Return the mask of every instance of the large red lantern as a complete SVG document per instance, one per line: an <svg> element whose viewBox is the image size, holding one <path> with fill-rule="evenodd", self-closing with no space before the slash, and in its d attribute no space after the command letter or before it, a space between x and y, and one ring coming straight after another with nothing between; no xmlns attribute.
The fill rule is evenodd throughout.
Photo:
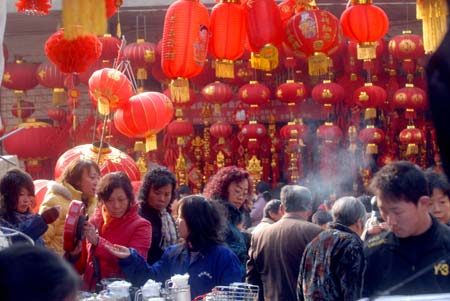
<svg viewBox="0 0 450 301"><path fill-rule="evenodd" d="M104 68L105 69L98 70L94 72L89 80L89 94L94 104L97 108L100 114L104 115L108 115L110 111L114 112L121 106L123 106L133 94L133 88L131 83L125 75L116 69Z"/></svg>
<svg viewBox="0 0 450 301"><path fill-rule="evenodd" d="M32 89L38 85L38 81L36 77L36 71L38 67L38 64L30 63L24 61L18 58L14 63L9 63L5 64L2 84L5 88L17 91L22 94L24 91Z"/></svg>
<svg viewBox="0 0 450 301"><path fill-rule="evenodd" d="M418 154L418 145L423 143L425 139L425 137L424 133L413 125L409 125L406 129L402 130L399 135L399 139L402 144L406 144L407 146L406 155L414 155Z"/></svg>
<svg viewBox="0 0 450 301"><path fill-rule="evenodd" d="M126 105L120 108L115 112L114 119L114 123L118 131L125 135L125 136L137 138L146 138L146 147L147 151L156 149L156 134L165 127L166 127L173 117L174 110L172 102L166 95L156 92L144 92L131 97Z"/></svg>
<svg viewBox="0 0 450 301"><path fill-rule="evenodd" d="M216 4L211 11L211 37L209 43L209 48L210 52L216 59L216 76L226 78L234 78L234 70L233 61L241 57L245 49L244 44L246 37L246 29L245 16L243 8L239 3L239 1L235 0L235 2L231 1L230 2L226 1Z"/></svg>
<svg viewBox="0 0 450 301"><path fill-rule="evenodd" d="M329 62L328 56L338 51L342 42L342 36L338 19L328 11L318 9L303 11L297 14L290 19L285 29L286 33L285 42L297 57L304 58L308 58L309 70L309 75L320 75L328 72Z"/></svg>
<svg viewBox="0 0 450 301"><path fill-rule="evenodd" d="M379 7L372 5L372 0L352 0L352 6L348 7L341 15L340 22L344 35L350 39L359 42L358 55L358 59L372 59L376 57L375 51L374 42L384 37L388 30L389 26L389 21L385 12Z"/></svg>
<svg viewBox="0 0 450 301"><path fill-rule="evenodd" d="M232 134L233 130L232 126L229 123L220 121L211 125L210 130L210 135L219 139L218 143L220 144L224 144L226 138L228 137Z"/></svg>
<svg viewBox="0 0 450 301"><path fill-rule="evenodd" d="M354 103L366 109L365 112L365 119L371 119L376 118L377 114L376 109L383 106L387 98L386 90L381 87L374 85L371 83L365 83L365 85L355 90L353 94L353 103Z"/></svg>
<svg viewBox="0 0 450 301"><path fill-rule="evenodd" d="M131 181L140 181L140 172L134 160L127 154L115 148L110 146L106 143L103 143L101 149L99 143L80 145L68 150L59 157L55 165L54 176L56 179L60 177L65 168L73 161L77 159L89 159L98 162L102 176L112 172L121 171L125 172L127 174Z"/></svg>
<svg viewBox="0 0 450 301"><path fill-rule="evenodd" d="M64 30L61 29L48 38L45 44L45 51L47 56L50 60L53 63L64 73L80 73L86 71L88 67L94 64L100 56L102 52L102 44L96 36L92 34L83 35L70 40L64 38Z"/></svg>
<svg viewBox="0 0 450 301"><path fill-rule="evenodd" d="M322 83L315 85L313 89L311 94L313 99L317 102L323 105L326 113L331 113L332 106L337 104L343 101L345 96L345 92L343 87L336 83L334 83L329 80L324 80Z"/></svg>
<svg viewBox="0 0 450 301"><path fill-rule="evenodd" d="M422 36L413 34L409 31L404 31L403 34L395 36L389 41L389 51L392 56L397 59L401 60L403 69L406 73L411 74L416 71L416 67L415 60L425 56L425 52L424 47L423 40Z"/></svg>
<svg viewBox="0 0 450 301"><path fill-rule="evenodd" d="M136 72L136 76L138 80L145 80L148 78L147 69L146 71L148 65L153 64L156 60L156 45L153 43L147 42L143 39L139 39L134 43L128 44L124 49L124 56L129 59L131 65Z"/></svg>
<svg viewBox="0 0 450 301"><path fill-rule="evenodd" d="M167 76L174 80L170 86L172 90L171 93L175 102L184 102L188 101L189 93L189 85L187 79L191 78L197 75L202 71L208 52L209 26L209 16L207 8L197 0L177 0L169 6L165 17L162 42L162 52L161 63L163 70Z"/></svg>
<svg viewBox="0 0 450 301"><path fill-rule="evenodd" d="M278 86L276 92L276 97L278 100L291 106L302 102L307 98L308 94L306 88L304 84L300 82L296 82L292 80L287 80L286 82Z"/></svg>
<svg viewBox="0 0 450 301"><path fill-rule="evenodd" d="M37 78L40 84L45 87L53 89L52 100L54 105L59 105L63 103L65 95L65 91L64 87L66 75L61 72L55 65L48 61L41 63L37 69Z"/></svg>
<svg viewBox="0 0 450 301"><path fill-rule="evenodd" d="M363 143L367 144L366 151L367 154L378 154L378 144L382 143L383 142L385 137L384 132L380 129L373 126L367 126L366 128L362 129L359 133L359 138Z"/></svg>
<svg viewBox="0 0 450 301"><path fill-rule="evenodd" d="M413 84L406 84L404 88L399 89L394 93L393 98L393 104L395 108L405 109L405 117L408 119L412 119L416 117L416 110L422 111L426 109L428 104L426 92L424 90L414 86Z"/></svg>

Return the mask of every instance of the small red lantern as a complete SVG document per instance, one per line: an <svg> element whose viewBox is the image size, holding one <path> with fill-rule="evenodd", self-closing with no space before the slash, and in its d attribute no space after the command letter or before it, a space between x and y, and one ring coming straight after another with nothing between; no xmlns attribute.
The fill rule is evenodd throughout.
<svg viewBox="0 0 450 301"><path fill-rule="evenodd" d="M64 36L64 30L61 29L48 38L45 44L45 51L47 56L50 60L53 63L64 73L80 73L86 71L88 67L94 64L100 56L102 52L102 44L96 36L92 34L83 35L71 40L65 39Z"/></svg>
<svg viewBox="0 0 450 301"><path fill-rule="evenodd" d="M319 139L323 140L326 144L338 144L340 141L343 135L342 130L337 126L330 122L326 122L318 128L316 133Z"/></svg>
<svg viewBox="0 0 450 301"><path fill-rule="evenodd" d="M361 130L358 135L360 140L364 143L367 144L366 150L366 154L378 154L378 144L382 143L383 142L385 137L384 132L380 129L373 126L367 126L366 128Z"/></svg>
<svg viewBox="0 0 450 301"><path fill-rule="evenodd" d="M167 126L173 116L174 111L172 101L164 94L156 92L144 92L131 97L128 103L116 111L114 117L114 123L118 131L125 135L125 136L137 138L144 137L146 138L146 147L147 151L156 149L156 134L162 129Z"/></svg>
<svg viewBox="0 0 450 301"><path fill-rule="evenodd" d="M128 44L124 49L124 56L129 59L131 65L136 72L136 76L138 80L145 80L148 78L147 69L146 71L147 66L154 63L156 59L156 45L147 41L146 43L144 39L139 39L134 43Z"/></svg>
<svg viewBox="0 0 450 301"><path fill-rule="evenodd" d="M121 42L118 38L110 36L112 35L110 34L106 34L101 37L99 37L99 41L101 42L102 46L102 50L100 58L101 59L103 64L108 65L108 67L112 67L112 63L116 59L118 59L118 55L121 44Z"/></svg>
<svg viewBox="0 0 450 301"><path fill-rule="evenodd" d="M211 36L209 46L210 53L216 58L216 77L233 78L234 76L234 68L233 61L241 57L245 50L244 45L246 37L246 29L245 16L243 8L238 2L231 2L225 1L219 3L214 6L211 12Z"/></svg>
<svg viewBox="0 0 450 301"><path fill-rule="evenodd" d="M22 100L17 103L13 104L11 111L12 115L19 119L23 118L27 118L31 116L35 111L34 103L27 101Z"/></svg>
<svg viewBox="0 0 450 301"><path fill-rule="evenodd" d="M185 144L185 140L184 138L193 134L194 133L194 129L192 123L186 120L178 119L169 123L166 129L167 134L174 137L177 137L177 144L179 145L183 145Z"/></svg>
<svg viewBox="0 0 450 301"><path fill-rule="evenodd" d="M64 90L66 75L61 72L55 65L48 61L41 63L37 69L37 78L40 84L45 87L53 89L52 100L53 105L59 105L63 103L65 95L65 88Z"/></svg>
<svg viewBox="0 0 450 301"><path fill-rule="evenodd" d="M344 35L350 39L358 42L359 44L357 59L372 59L376 57L374 42L383 38L387 32L389 27L389 21L385 12L379 7L372 5L372 0L352 0L352 6L348 7L342 14L340 20Z"/></svg>
<svg viewBox="0 0 450 301"><path fill-rule="evenodd" d="M287 80L286 82L278 86L276 92L276 96L278 100L291 106L303 102L307 98L308 94L306 88L304 84L300 82L296 82L292 80Z"/></svg>
<svg viewBox="0 0 450 301"><path fill-rule="evenodd" d="M425 139L425 137L424 133L413 125L409 125L406 129L402 130L399 135L399 139L401 143L406 144L407 144L407 148L406 155L414 155L418 154L418 145L423 143Z"/></svg>
<svg viewBox="0 0 450 301"><path fill-rule="evenodd" d="M306 126L302 124L297 124L294 122L289 122L287 125L283 126L280 130L280 136L285 139L289 141L290 140L296 140L303 139L306 134L308 130L307 126Z"/></svg>
<svg viewBox="0 0 450 301"><path fill-rule="evenodd" d="M54 108L47 110L47 116L54 121L54 122L59 123L66 119L67 113L64 109L58 108Z"/></svg>
<svg viewBox="0 0 450 301"><path fill-rule="evenodd" d="M38 85L38 81L36 77L36 71L38 67L38 64L30 63L24 61L18 58L14 63L9 63L5 64L2 84L5 88L17 91L22 94L24 91L32 89Z"/></svg>
<svg viewBox="0 0 450 301"><path fill-rule="evenodd" d="M425 56L424 44L423 43L423 38L419 35L412 34L411 31L403 31L403 34L395 36L389 41L389 52L393 57L402 61L402 68L406 73L411 74L416 71L416 67L415 60Z"/></svg>
<svg viewBox="0 0 450 301"><path fill-rule="evenodd" d="M97 162L98 157L100 156L99 165L102 176L112 172L121 171L125 172L127 174L131 181L140 181L140 172L134 160L127 154L111 146L104 142L101 149L99 143L79 145L68 150L59 157L56 163L54 173L54 178L59 178L66 167L73 161L79 158L89 159Z"/></svg>
<svg viewBox="0 0 450 301"><path fill-rule="evenodd" d="M371 119L376 118L377 114L376 109L383 106L387 98L386 90L381 87L374 85L371 83L365 83L365 85L355 90L353 94L353 103L354 103L366 109L365 112L365 119Z"/></svg>
<svg viewBox="0 0 450 301"><path fill-rule="evenodd" d="M270 89L266 86L256 81L250 81L250 83L242 86L239 90L239 99L243 102L250 105L252 107L256 107L256 108L260 105L268 103L270 100Z"/></svg>
<svg viewBox="0 0 450 301"><path fill-rule="evenodd" d="M249 139L253 139L257 140L259 138L261 138L266 135L266 129L264 125L260 124L255 121L250 121L249 124L244 125L241 131L245 138L251 140Z"/></svg>
<svg viewBox="0 0 450 301"><path fill-rule="evenodd" d="M97 107L100 114L107 115L112 111L113 112L126 103L130 97L134 95L132 84L125 75L116 69L104 68L105 69L98 70L94 72L89 80L89 94L93 102Z"/></svg>
<svg viewBox="0 0 450 301"><path fill-rule="evenodd" d="M225 140L225 138L229 137L232 133L233 129L231 125L229 123L220 121L211 125L210 130L210 135L219 139L218 144L224 144Z"/></svg>
<svg viewBox="0 0 450 301"><path fill-rule="evenodd" d="M323 105L326 113L331 113L332 105L336 105L344 100L345 94L343 87L336 83L334 83L329 80L324 80L323 83L318 84L313 87L311 95L314 100L319 103Z"/></svg>
<svg viewBox="0 0 450 301"><path fill-rule="evenodd" d="M233 92L231 88L228 84L217 81L212 83L211 83L202 88L201 93L204 98L209 102L214 104L214 113L219 114L220 112L220 105L229 102L233 96Z"/></svg>
<svg viewBox="0 0 450 301"><path fill-rule="evenodd" d="M406 84L404 88L399 89L394 93L393 98L393 104L395 108L406 109L405 114L405 118L412 119L416 118L416 110L422 111L426 109L428 104L426 92L424 90L414 86L413 84Z"/></svg>

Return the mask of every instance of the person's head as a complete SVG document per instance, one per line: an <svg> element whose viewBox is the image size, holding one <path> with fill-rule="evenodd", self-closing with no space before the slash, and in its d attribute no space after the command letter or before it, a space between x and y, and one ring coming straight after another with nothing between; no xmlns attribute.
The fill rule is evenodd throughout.
<svg viewBox="0 0 450 301"><path fill-rule="evenodd" d="M450 185L447 178L444 174L438 173L434 171L428 171L425 173L428 183L429 193L431 194L430 198L431 200L430 207L430 211L440 222L445 224L449 223L450 219L450 201L449 197L450 193Z"/></svg>
<svg viewBox="0 0 450 301"><path fill-rule="evenodd" d="M191 190L190 186L186 185L181 185L176 191L176 198L179 199L180 199L191 194L192 194L192 190Z"/></svg>
<svg viewBox="0 0 450 301"><path fill-rule="evenodd" d="M80 283L80 278L71 266L60 256L46 248L19 244L10 247L0 251L0 300L17 301L27 300L40 301L71 301L76 299Z"/></svg>
<svg viewBox="0 0 450 301"><path fill-rule="evenodd" d="M265 192L265 191L269 191L270 193L271 188L269 184L268 183L264 181L261 181L256 184L255 189L257 194L261 194Z"/></svg>
<svg viewBox="0 0 450 301"><path fill-rule="evenodd" d="M283 215L284 213L280 206L281 205L281 201L277 199L272 199L274 200L271 200L265 204L263 213L265 218L269 218L275 221L275 222L279 220Z"/></svg>
<svg viewBox="0 0 450 301"><path fill-rule="evenodd" d="M406 161L397 161L389 164L385 166L376 173L369 186L369 187L376 197L381 216L387 223L393 233L400 238L419 235L426 231L430 224L430 219L428 211L430 199L428 195L427 182L423 171L415 165Z"/></svg>
<svg viewBox="0 0 450 301"><path fill-rule="evenodd" d="M364 206L361 201L353 197L348 196L339 198L335 203L331 211L332 213L333 221L336 223L341 224L350 228L359 235L361 235L364 228L366 215L366 211Z"/></svg>
<svg viewBox="0 0 450 301"><path fill-rule="evenodd" d="M214 199L220 199L229 202L238 208L241 208L244 203L250 199L253 189L253 182L249 173L245 170L236 166L228 166L220 169L218 171L215 175L211 177L205 187L204 194L207 198Z"/></svg>
<svg viewBox="0 0 450 301"><path fill-rule="evenodd" d="M327 228L328 223L332 221L332 216L328 211L324 210L318 210L312 215L311 219L313 223L318 225L322 228L324 229Z"/></svg>
<svg viewBox="0 0 450 301"><path fill-rule="evenodd" d="M12 169L7 171L0 181L0 190L2 201L1 207L3 207L4 212L8 214L8 215L15 211L22 213L29 213L31 209L30 209L33 203L35 193L33 181L29 174L19 169Z"/></svg>
<svg viewBox="0 0 450 301"><path fill-rule="evenodd" d="M205 247L222 243L223 239L222 235L225 227L225 216L222 212L223 208L220 207L219 203L211 201L201 195L192 195L184 197L180 200L180 204L178 208L178 216L177 220L180 237L184 239L192 249L199 250Z"/></svg>
<svg viewBox="0 0 450 301"><path fill-rule="evenodd" d="M311 193L309 189L303 186L295 185L287 185L282 188L280 198L281 196L281 202L284 207L286 212L310 212L312 208L312 197Z"/></svg>
<svg viewBox="0 0 450 301"><path fill-rule="evenodd" d="M111 217L118 218L122 217L131 207L134 202L134 197L132 185L130 180L128 176L123 172L114 172L104 175L100 180L97 186L97 195L99 200L104 206L106 210Z"/></svg>
<svg viewBox="0 0 450 301"><path fill-rule="evenodd" d="M145 176L138 194L138 199L142 201L151 207L157 210L169 209L170 205L175 198L175 191L177 182L174 174L170 170L165 167L159 166L147 172Z"/></svg>
<svg viewBox="0 0 450 301"><path fill-rule="evenodd" d="M67 165L59 179L60 182L64 182L70 184L74 188L82 193L83 197L89 198L95 196L96 191L96 187L101 175L99 167L94 161L87 159L76 159Z"/></svg>

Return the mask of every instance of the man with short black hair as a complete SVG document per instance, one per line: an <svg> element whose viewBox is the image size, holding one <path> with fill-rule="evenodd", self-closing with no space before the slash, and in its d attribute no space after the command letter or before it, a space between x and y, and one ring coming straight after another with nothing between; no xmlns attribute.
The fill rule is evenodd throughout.
<svg viewBox="0 0 450 301"><path fill-rule="evenodd" d="M363 296L372 297L379 295L398 294L412 295L419 294L450 292L450 278L449 274L450 252L450 229L440 223L428 213L430 200L425 176L422 170L414 164L404 161L398 161L385 166L375 174L370 185L371 190L376 196L381 215L391 229L369 240L365 249L367 264L364 280Z"/></svg>

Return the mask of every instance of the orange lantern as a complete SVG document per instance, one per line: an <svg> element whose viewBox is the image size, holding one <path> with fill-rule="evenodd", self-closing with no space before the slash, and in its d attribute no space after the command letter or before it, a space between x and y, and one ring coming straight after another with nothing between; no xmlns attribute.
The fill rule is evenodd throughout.
<svg viewBox="0 0 450 301"><path fill-rule="evenodd" d="M311 95L314 100L319 103L323 105L324 109L327 114L331 113L332 106L337 104L343 101L345 96L345 92L342 86L336 83L334 83L329 80L324 80L322 83L315 85L312 91Z"/></svg>
<svg viewBox="0 0 450 301"><path fill-rule="evenodd" d="M234 78L234 70L233 61L241 57L245 50L244 45L246 37L246 27L244 11L238 0L232 1L224 1L219 3L214 6L211 12L211 36L209 44L210 53L216 58L216 76L226 78Z"/></svg>
<svg viewBox="0 0 450 301"><path fill-rule="evenodd" d="M358 105L365 109L365 119L371 119L376 118L377 115L376 108L383 106L387 98L386 90L381 87L374 85L371 83L365 83L363 87L356 89L353 94L353 102Z"/></svg>
<svg viewBox="0 0 450 301"><path fill-rule="evenodd" d="M218 144L224 144L226 138L230 136L232 134L233 130L232 126L229 123L220 121L211 125L210 130L211 137L212 136L218 138Z"/></svg>
<svg viewBox="0 0 450 301"><path fill-rule="evenodd" d="M55 65L48 61L41 63L37 69L37 78L40 84L45 87L53 89L52 99L53 105L59 105L63 103L65 95L65 91L64 86L66 75L62 73Z"/></svg>
<svg viewBox="0 0 450 301"><path fill-rule="evenodd" d="M114 117L114 123L118 131L129 137L140 138L142 137L146 138L146 149L147 151L156 149L156 134L162 129L167 126L173 116L174 111L172 101L164 94L156 92L144 92L131 97L128 103L116 111Z"/></svg>
<svg viewBox="0 0 450 301"><path fill-rule="evenodd" d="M395 108L405 109L405 118L412 119L416 118L416 110L420 110L422 111L426 109L428 104L426 92L424 90L414 86L413 84L406 84L404 88L399 89L394 93L393 98L393 104Z"/></svg>
<svg viewBox="0 0 450 301"><path fill-rule="evenodd" d="M99 113L103 115L108 115L111 111L113 112L126 103L131 96L133 96L133 88L131 83L125 75L116 69L104 68L105 69L98 70L94 72L89 80L89 94L93 102L97 107Z"/></svg>
<svg viewBox="0 0 450 301"><path fill-rule="evenodd" d="M165 17L162 42L162 52L161 63L163 70L167 76L173 79L170 86L172 90L171 94L175 102L184 102L188 101L189 93L189 84L187 79L191 78L197 75L202 71L208 52L209 26L209 16L207 8L197 0L177 0L169 6Z"/></svg>
<svg viewBox="0 0 450 301"><path fill-rule="evenodd" d="M134 43L128 44L124 49L124 56L129 59L131 65L136 72L136 76L138 80L145 80L148 78L147 69L146 71L147 66L154 63L156 59L156 45L147 41L146 43L144 39L139 39Z"/></svg>
<svg viewBox="0 0 450 301"><path fill-rule="evenodd" d="M359 138L363 143L367 144L366 150L366 154L378 154L378 144L382 143L384 140L385 136L383 131L382 130L371 125L370 125L363 129L359 132Z"/></svg>
<svg viewBox="0 0 450 301"><path fill-rule="evenodd" d="M423 38L419 35L412 34L411 31L404 31L401 35L394 36L389 42L389 52L393 57L402 61L402 68L406 73L411 74L415 72L416 67L415 60L425 56L425 52L423 42Z"/></svg>
<svg viewBox="0 0 450 301"><path fill-rule="evenodd" d="M384 37L388 30L389 26L389 21L385 12L379 7L372 5L372 0L352 0L352 6L348 7L342 14L340 20L344 35L350 39L358 42L359 44L357 59L372 59L376 57L374 42Z"/></svg>
<svg viewBox="0 0 450 301"><path fill-rule="evenodd" d="M319 139L323 140L326 144L338 144L340 141L343 135L342 130L331 122L326 122L318 128L316 133Z"/></svg>
<svg viewBox="0 0 450 301"><path fill-rule="evenodd" d="M423 143L425 139L425 137L424 133L413 125L408 125L406 129L402 130L399 135L399 139L402 144L406 144L407 148L406 155L414 155L418 154L418 145Z"/></svg>
<svg viewBox="0 0 450 301"><path fill-rule="evenodd" d="M296 82L293 80L287 80L286 82L278 86L276 92L276 97L280 102L286 103L290 106L303 102L307 98L308 94L306 88L304 84L300 82Z"/></svg>
<svg viewBox="0 0 450 301"><path fill-rule="evenodd" d="M56 179L60 177L65 168L73 161L77 159L88 159L98 162L102 176L112 172L121 171L125 172L127 174L131 181L140 181L140 172L134 160L127 154L115 148L110 146L106 143L103 143L101 149L99 143L95 143L93 144L89 144L79 145L64 152L57 160L54 171L54 176Z"/></svg>
<svg viewBox="0 0 450 301"><path fill-rule="evenodd" d="M290 19L285 29L286 33L285 41L287 45L297 57L304 58L308 58L308 64L309 74L316 76L324 74L328 72L329 62L328 56L338 51L342 42L342 36L339 25L338 19L328 11L318 9L303 11L297 14Z"/></svg>

